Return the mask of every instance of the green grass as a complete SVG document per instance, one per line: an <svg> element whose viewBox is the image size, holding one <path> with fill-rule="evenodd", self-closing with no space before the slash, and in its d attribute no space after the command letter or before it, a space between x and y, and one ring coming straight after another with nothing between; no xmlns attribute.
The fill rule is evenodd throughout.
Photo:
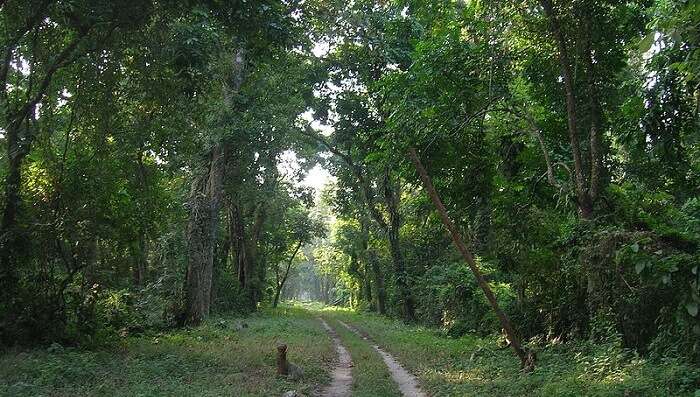
<svg viewBox="0 0 700 397"><path fill-rule="evenodd" d="M418 377L422 388L433 396L597 396L601 397L700 396L700 369L676 359L666 359L660 362L640 358L611 344L594 344L581 342L538 348L538 368L530 375L519 373L518 363L510 350L498 350L495 339L468 336L457 339L447 337L435 329L412 326L372 314L357 314L350 311L309 306L268 310L243 318L228 316L215 318L196 328L176 330L160 334L125 338L114 345L100 349L48 348L6 352L0 355L0 396L279 396L287 390L297 390L309 396L330 382L329 374L336 357L330 338L316 317L320 314L336 329L353 358L353 396L391 397L400 395L381 358L368 343L339 324L340 319L370 334L375 341ZM301 365L305 372L304 378L297 383L275 374L276 345L279 340L289 344L289 360ZM237 326L245 322L248 326L244 329Z"/></svg>
<svg viewBox="0 0 700 397"><path fill-rule="evenodd" d="M519 372L519 363L510 350L499 350L494 339L467 336L457 339L447 337L436 330L406 325L401 322L370 314L358 314L345 310L333 310L333 316L349 323L370 334L375 341L393 355L410 371L419 378L422 387L433 396L627 396L697 396L696 389L700 387L700 370L675 359L669 359L662 362L652 362L610 345L595 345L588 343L566 344L538 349L538 366L532 374L524 375Z"/></svg>
<svg viewBox="0 0 700 397"><path fill-rule="evenodd" d="M0 357L0 396L159 396L166 395L189 396L262 396L279 395L288 390L296 390L309 394L316 386L330 382L327 369L336 357L330 339L316 318L307 311L296 308L284 308L252 315L244 319L229 317L216 318L197 328L180 330L149 337L132 337L124 339L118 346L102 350L45 349L7 353ZM283 341L289 345L289 359L301 365L305 372L304 379L296 383L275 374L275 349L278 341ZM236 325L244 322L249 326L239 329Z"/></svg>
<svg viewBox="0 0 700 397"><path fill-rule="evenodd" d="M398 387L391 377L390 373L383 360L368 342L363 340L343 326L335 320L328 320L329 324L336 330L345 346L349 351L352 357L353 363L352 374L353 378L352 393L353 397L396 397L401 396Z"/></svg>

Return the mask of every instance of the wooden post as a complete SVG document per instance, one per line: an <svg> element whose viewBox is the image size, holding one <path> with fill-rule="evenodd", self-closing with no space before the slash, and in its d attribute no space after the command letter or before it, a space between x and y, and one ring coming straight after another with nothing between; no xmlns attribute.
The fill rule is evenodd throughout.
<svg viewBox="0 0 700 397"><path fill-rule="evenodd" d="M409 148L409 158L413 163L417 170L423 185L436 208L444 224L452 235L452 239L473 273L479 285L497 316L513 350L520 359L523 370L528 372L533 370L535 357L533 353L524 350L508 317L501 309L490 287L484 277L456 227L448 215L446 210L437 193L427 172L423 166L417 154L415 148Z"/></svg>
<svg viewBox="0 0 700 397"><path fill-rule="evenodd" d="M287 344L279 344L277 347L277 373L280 375L288 375L288 364L286 356L287 348Z"/></svg>

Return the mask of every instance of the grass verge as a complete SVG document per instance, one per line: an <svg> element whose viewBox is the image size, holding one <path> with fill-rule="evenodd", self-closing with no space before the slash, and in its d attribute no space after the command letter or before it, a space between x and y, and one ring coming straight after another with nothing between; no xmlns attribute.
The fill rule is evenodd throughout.
<svg viewBox="0 0 700 397"><path fill-rule="evenodd" d="M396 357L406 368L419 378L422 387L432 396L591 396L602 397L623 396L627 397L642 396L700 396L700 369L678 359L668 359L656 362L641 358L612 344L596 344L581 342L538 348L538 366L531 375L520 374L518 362L510 349L498 349L495 339L466 336L457 339L446 337L437 330L413 326L372 314L359 314L346 310L327 310L335 318L341 319L368 333L381 346Z"/></svg>
<svg viewBox="0 0 700 397"><path fill-rule="evenodd" d="M129 337L122 340L115 346L98 350L82 350L55 346L51 348L7 352L0 356L0 396L160 396L167 395L190 396L274 396L293 389L309 395L318 385L329 383L328 369L335 356L330 339L316 318L307 311L299 308L281 308L276 310L267 310L244 318L228 317L213 318L200 327L178 330L151 336ZM275 348L278 341L283 341L289 345L288 359L301 365L305 372L304 378L296 383L275 374Z"/></svg>

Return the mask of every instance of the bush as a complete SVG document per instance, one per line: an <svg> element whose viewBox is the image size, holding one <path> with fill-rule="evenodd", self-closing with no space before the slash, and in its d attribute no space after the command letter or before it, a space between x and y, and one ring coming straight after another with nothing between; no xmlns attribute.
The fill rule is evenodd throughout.
<svg viewBox="0 0 700 397"><path fill-rule="evenodd" d="M429 269L419 283L415 295L421 297L417 310L419 318L429 324L440 326L447 335L458 337L469 332L476 332L483 335L494 333L500 329L500 324L488 303L473 274L466 264L459 262L453 262L446 266L436 265ZM513 299L512 292L507 284L495 283L491 282L491 286L501 306L506 307L510 305ZM488 274L492 268L481 263L482 270Z"/></svg>

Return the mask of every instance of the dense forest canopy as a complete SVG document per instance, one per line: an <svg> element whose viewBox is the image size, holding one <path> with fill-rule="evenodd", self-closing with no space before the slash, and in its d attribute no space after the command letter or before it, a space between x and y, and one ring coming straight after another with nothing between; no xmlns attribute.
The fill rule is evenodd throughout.
<svg viewBox="0 0 700 397"><path fill-rule="evenodd" d="M85 344L124 334L198 324L215 312L249 313L284 300L315 300L437 327L450 336L503 333L526 368L534 359L520 342L618 338L621 345L643 354L700 359L700 2L689 0L368 1L173 0L9 0L0 2L0 142L4 149L0 155L0 343L7 346L51 343ZM314 190L307 174L330 174L323 189Z"/></svg>

